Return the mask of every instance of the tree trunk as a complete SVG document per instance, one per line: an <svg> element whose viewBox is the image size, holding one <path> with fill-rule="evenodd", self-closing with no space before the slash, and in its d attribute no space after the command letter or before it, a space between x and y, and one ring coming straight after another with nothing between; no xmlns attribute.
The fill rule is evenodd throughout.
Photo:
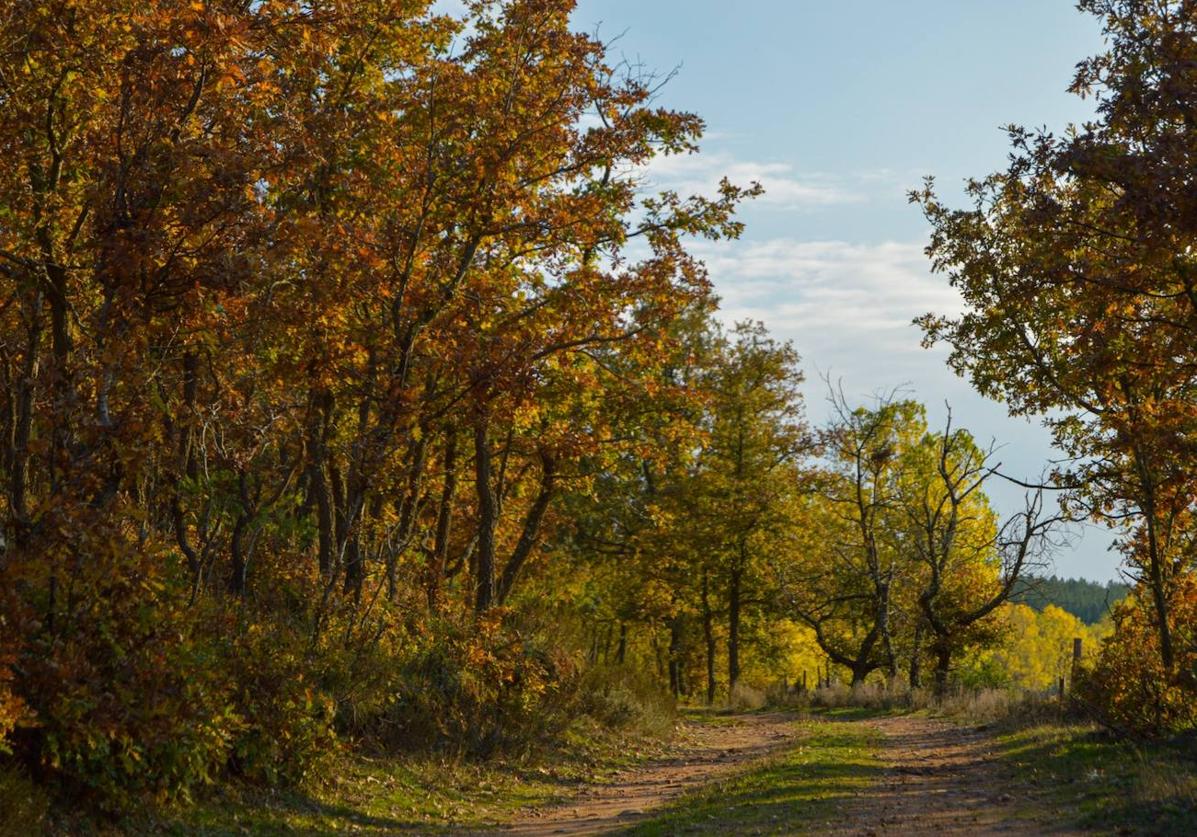
<svg viewBox="0 0 1197 837"><path fill-rule="evenodd" d="M1154 508L1149 505L1149 515L1146 526L1148 535L1149 567L1149 577L1153 608L1155 613L1160 644L1161 661L1167 676L1174 672L1175 658L1169 616L1169 610L1162 558L1153 518Z"/></svg>
<svg viewBox="0 0 1197 837"><path fill-rule="evenodd" d="M542 472L540 486L537 496L526 515L520 538L510 556L496 585L495 595L499 604L505 603L513 588L520 571L533 551L547 510L554 495L556 475L556 460L548 451L542 450L540 455Z"/></svg>
<svg viewBox="0 0 1197 837"><path fill-rule="evenodd" d="M480 615L490 608L495 600L495 530L497 522L498 508L492 481L492 456L489 446L487 417L481 416L475 421L474 432L475 464L475 486L478 508L478 545L476 553L476 583L475 613Z"/></svg>
<svg viewBox="0 0 1197 837"><path fill-rule="evenodd" d="M674 616L670 621L670 638L668 650L668 666L670 690L674 698L678 698L682 691L680 655L681 639L681 616Z"/></svg>
<svg viewBox="0 0 1197 837"><path fill-rule="evenodd" d="M30 326L17 390L9 456L9 508L16 530L16 538L19 543L24 541L27 522L26 488L32 423L32 414L35 395L34 380L37 368L37 358L40 347L42 330L42 294L38 292L30 307Z"/></svg>
<svg viewBox="0 0 1197 837"><path fill-rule="evenodd" d="M245 543L246 530L253 516L248 490L246 470L241 469L238 476L238 490L240 506L232 533L230 545L231 553L231 567L228 586L231 593L242 598L247 591L248 561L247 547Z"/></svg>
<svg viewBox="0 0 1197 837"><path fill-rule="evenodd" d="M886 671L892 681L897 675L897 665L892 642L890 618L890 594L891 590L889 582L883 582L878 588L879 610L877 620L877 625L886 659Z"/></svg>
<svg viewBox="0 0 1197 837"><path fill-rule="evenodd" d="M308 481L316 506L318 541L318 565L322 579L329 583L334 569L333 553L335 540L335 521L333 503L326 467L327 453L327 436L329 431L333 400L330 393L322 392L315 395L308 443L309 461Z"/></svg>
<svg viewBox="0 0 1197 837"><path fill-rule="evenodd" d="M709 603L709 583L707 575L704 570L702 579L701 596L703 611L703 627L706 655L707 691L706 702L708 706L714 704L717 686L716 679L716 645L713 627L713 616Z"/></svg>
<svg viewBox="0 0 1197 837"><path fill-rule="evenodd" d="M853 688L864 683L869 673L873 670L873 666L866 660L860 662L852 667L852 677L851 684ZM827 680L830 686L830 673Z"/></svg>
<svg viewBox="0 0 1197 837"><path fill-rule="evenodd" d="M447 432L444 455L444 476L435 532L433 549L428 559L426 586L426 594L429 610L434 612L439 606L440 587L445 575L449 539L452 521L452 505L456 489L456 465L457 433L456 428L450 427Z"/></svg>
<svg viewBox="0 0 1197 837"><path fill-rule="evenodd" d="M944 644L939 644L935 651L936 664L934 674L936 695L941 698L946 695L951 663L951 649Z"/></svg>
<svg viewBox="0 0 1197 837"><path fill-rule="evenodd" d="M729 690L735 690L740 674L740 661L739 657L740 647L741 595L742 577L742 570L736 570L731 573L729 581L728 664L728 670Z"/></svg>
<svg viewBox="0 0 1197 837"><path fill-rule="evenodd" d="M921 688L921 665L923 624L920 619L916 624L913 641L913 647L909 670L909 681L911 689L916 689Z"/></svg>

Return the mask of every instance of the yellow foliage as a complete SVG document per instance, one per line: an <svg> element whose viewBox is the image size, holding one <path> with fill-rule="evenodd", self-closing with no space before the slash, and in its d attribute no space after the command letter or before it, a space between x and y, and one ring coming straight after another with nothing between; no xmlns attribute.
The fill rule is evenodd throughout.
<svg viewBox="0 0 1197 837"><path fill-rule="evenodd" d="M1043 690L1052 688L1061 676L1071 680L1072 668L1073 639L1082 639L1082 660L1087 660L1096 653L1100 640L1110 632L1108 620L1092 626L1087 625L1074 615L1054 605L1048 605L1040 612L1025 604L1008 603L999 610L1000 644L984 654L995 668L1006 676L1011 684L1028 689Z"/></svg>

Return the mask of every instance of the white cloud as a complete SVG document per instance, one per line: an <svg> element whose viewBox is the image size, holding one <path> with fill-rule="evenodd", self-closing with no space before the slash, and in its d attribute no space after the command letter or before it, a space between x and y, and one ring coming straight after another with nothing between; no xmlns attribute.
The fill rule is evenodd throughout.
<svg viewBox="0 0 1197 837"><path fill-rule="evenodd" d="M762 319L778 336L793 340L803 354L820 367L869 372L869 377L885 375L892 386L932 363L942 371L942 354L932 360L920 345L920 332L910 321L928 311L950 315L960 310L960 299L943 277L932 276L920 242L889 242L877 244L858 244L841 241L800 241L788 238L759 241L720 242L696 247L708 265L727 320Z"/></svg>
<svg viewBox="0 0 1197 837"><path fill-rule="evenodd" d="M645 186L650 189L673 189L683 194L692 193L710 194L714 192L721 178L726 177L735 185L746 186L755 181L765 187L765 194L754 203L767 207L782 209L805 209L862 202L867 199L863 194L847 189L834 178L816 174L799 176L792 165L786 163L739 160L726 153L715 152L657 157L651 162L645 172Z"/></svg>

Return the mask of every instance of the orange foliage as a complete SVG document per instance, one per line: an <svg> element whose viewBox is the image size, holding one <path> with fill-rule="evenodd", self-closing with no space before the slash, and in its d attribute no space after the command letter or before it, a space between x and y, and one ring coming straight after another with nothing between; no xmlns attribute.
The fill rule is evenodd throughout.
<svg viewBox="0 0 1197 837"><path fill-rule="evenodd" d="M1190 730L1197 727L1197 575L1189 573L1177 578L1168 603L1172 629L1177 651L1176 667L1171 671L1164 670L1159 649L1160 632L1154 622L1154 610L1147 602L1148 591L1141 587L1115 609L1115 631L1104 642L1094 667L1083 676L1082 696L1115 725L1142 733L1160 734Z"/></svg>

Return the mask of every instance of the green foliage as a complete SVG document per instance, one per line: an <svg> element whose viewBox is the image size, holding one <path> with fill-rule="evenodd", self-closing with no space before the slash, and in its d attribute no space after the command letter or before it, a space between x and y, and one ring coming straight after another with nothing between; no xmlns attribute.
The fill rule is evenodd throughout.
<svg viewBox="0 0 1197 837"><path fill-rule="evenodd" d="M307 637L297 635L283 621L260 619L242 619L236 627L236 644L225 663L231 681L236 684L233 700L236 712L244 721L231 747L230 764L234 773L248 780L271 786L296 786L335 754L339 746L333 727L334 701L314 676L307 655Z"/></svg>
<svg viewBox="0 0 1197 837"><path fill-rule="evenodd" d="M560 735L570 722L580 674L577 664L568 654L539 638L524 636L497 612L475 630L468 626L443 625L441 630L428 636L399 666L393 700L381 720L384 726L377 733L378 741L396 749L435 747L482 757L497 752L521 752Z"/></svg>
<svg viewBox="0 0 1197 837"><path fill-rule="evenodd" d="M1110 614L1111 610L1129 594L1131 588L1126 584L1110 581L1104 585L1083 579L1063 579L1053 575L1048 577L1030 577L1020 580L1017 591L1012 597L1011 601L1024 603L1040 611L1049 605L1054 605L1076 616L1088 625L1094 625Z"/></svg>

